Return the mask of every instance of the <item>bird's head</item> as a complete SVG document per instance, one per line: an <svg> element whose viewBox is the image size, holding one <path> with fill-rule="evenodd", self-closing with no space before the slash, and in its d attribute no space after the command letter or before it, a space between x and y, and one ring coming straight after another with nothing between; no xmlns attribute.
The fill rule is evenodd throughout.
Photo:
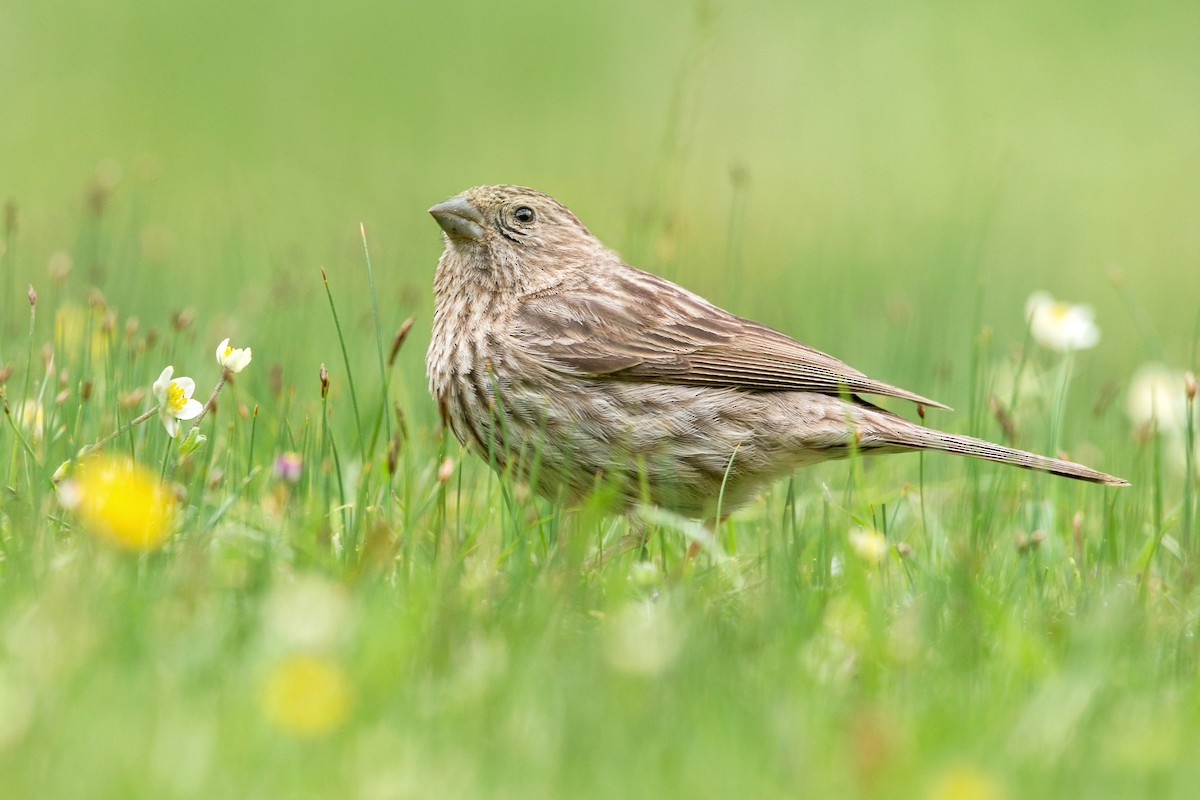
<svg viewBox="0 0 1200 800"><path fill-rule="evenodd" d="M506 185L487 185L473 188L430 208L429 212L443 230L446 248L443 260L454 268L477 272L472 276L488 282L531 289L552 279L564 270L592 264L608 252L571 211L550 196L525 187Z"/></svg>

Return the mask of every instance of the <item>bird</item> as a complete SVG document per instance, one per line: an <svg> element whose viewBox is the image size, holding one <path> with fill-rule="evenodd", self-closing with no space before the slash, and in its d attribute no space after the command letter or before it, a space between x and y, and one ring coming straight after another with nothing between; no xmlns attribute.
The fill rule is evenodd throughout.
<svg viewBox="0 0 1200 800"><path fill-rule="evenodd" d="M942 403L876 379L771 327L734 315L681 286L628 264L599 240L566 206L544 193L515 184L474 187L428 209L442 231L444 246L434 277L435 310L426 362L429 385L445 428L493 467L552 499L576 504L602 490L616 513L648 504L702 521L726 514L751 501L764 486L802 467L849 456L924 451L943 451L1110 486L1128 486L1127 481L1083 465L927 427L871 403L862 396L900 399L925 408L950 409Z"/></svg>

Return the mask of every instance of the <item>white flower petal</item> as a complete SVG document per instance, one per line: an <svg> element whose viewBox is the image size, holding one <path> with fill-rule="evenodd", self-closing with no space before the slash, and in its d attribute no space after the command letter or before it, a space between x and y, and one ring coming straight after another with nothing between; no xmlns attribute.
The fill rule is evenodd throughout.
<svg viewBox="0 0 1200 800"><path fill-rule="evenodd" d="M178 420L189 420L194 418L202 412L203 406L200 402L193 399L188 399L181 410L174 415Z"/></svg>
<svg viewBox="0 0 1200 800"><path fill-rule="evenodd" d="M190 399L195 391L195 381L189 377L180 377L171 382L178 386L183 392L185 398Z"/></svg>
<svg viewBox="0 0 1200 800"><path fill-rule="evenodd" d="M173 366L168 365L162 372L157 380L153 383L152 388L153 393L160 405L165 402L166 390L170 384L173 371Z"/></svg>
<svg viewBox="0 0 1200 800"><path fill-rule="evenodd" d="M172 416L165 414L160 416L164 426L164 427L170 437L175 438L177 434L179 426L178 420Z"/></svg>
<svg viewBox="0 0 1200 800"><path fill-rule="evenodd" d="M82 496L77 481L69 478L58 485L58 497L61 504L66 508L72 510L78 508L82 500Z"/></svg>
<svg viewBox="0 0 1200 800"><path fill-rule="evenodd" d="M233 373L240 373L250 362L252 357L251 348L233 348L229 346L229 340L225 339L218 347L216 354L218 363L225 369Z"/></svg>
<svg viewBox="0 0 1200 800"><path fill-rule="evenodd" d="M1025 308L1027 320L1031 318L1040 308L1053 303L1053 297L1044 291L1039 291L1032 294L1027 300Z"/></svg>
<svg viewBox="0 0 1200 800"><path fill-rule="evenodd" d="M652 676L667 670L677 658L684 640L684 631L670 608L652 602L635 602L626 605L609 618L605 632L606 655L610 664L617 670L637 675Z"/></svg>
<svg viewBox="0 0 1200 800"><path fill-rule="evenodd" d="M1085 349L1095 346L1099 340L1100 332L1094 321L1094 312L1089 306L1071 304L1055 300L1046 293L1038 292L1030 296L1026 304L1026 309L1031 335L1042 346L1062 352Z"/></svg>
<svg viewBox="0 0 1200 800"><path fill-rule="evenodd" d="M1185 429L1187 416L1186 390L1184 373L1159 363L1150 363L1142 366L1134 375L1127 396L1126 411L1132 423L1138 428L1153 424L1160 433L1177 433Z"/></svg>
<svg viewBox="0 0 1200 800"><path fill-rule="evenodd" d="M240 373L249 364L252 359L252 352L251 348L240 349L234 350L230 357L230 362L227 366L233 373Z"/></svg>

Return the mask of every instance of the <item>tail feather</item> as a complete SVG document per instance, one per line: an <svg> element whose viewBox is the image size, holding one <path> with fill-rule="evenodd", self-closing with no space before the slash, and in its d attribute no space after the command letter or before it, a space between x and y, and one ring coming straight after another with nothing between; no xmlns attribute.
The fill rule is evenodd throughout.
<svg viewBox="0 0 1200 800"><path fill-rule="evenodd" d="M884 437L884 446L898 446L904 449L926 449L972 457L1110 486L1131 486L1128 481L1074 462L1044 456L971 437L950 434L909 423L899 430L890 429Z"/></svg>

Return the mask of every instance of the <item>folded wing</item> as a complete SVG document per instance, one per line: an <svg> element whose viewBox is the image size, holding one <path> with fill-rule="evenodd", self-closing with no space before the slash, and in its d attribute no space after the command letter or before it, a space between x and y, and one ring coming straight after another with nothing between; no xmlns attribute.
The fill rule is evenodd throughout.
<svg viewBox="0 0 1200 800"><path fill-rule="evenodd" d="M586 377L737 388L756 391L803 391L834 395L856 393L900 398L931 407L949 408L928 398L873 379L837 359L766 326L736 316L659 277L623 265L617 273L594 277L570 288L523 297L511 334L523 350L557 371Z"/></svg>

